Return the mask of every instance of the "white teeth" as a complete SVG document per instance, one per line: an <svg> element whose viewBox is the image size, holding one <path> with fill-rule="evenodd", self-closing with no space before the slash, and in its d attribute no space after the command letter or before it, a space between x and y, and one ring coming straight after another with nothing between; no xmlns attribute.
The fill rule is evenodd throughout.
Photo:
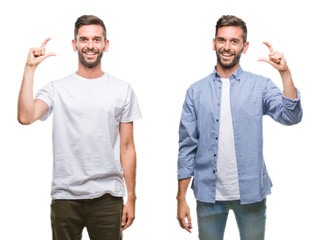
<svg viewBox="0 0 320 240"><path fill-rule="evenodd" d="M87 55L95 55L95 53L84 53Z"/></svg>

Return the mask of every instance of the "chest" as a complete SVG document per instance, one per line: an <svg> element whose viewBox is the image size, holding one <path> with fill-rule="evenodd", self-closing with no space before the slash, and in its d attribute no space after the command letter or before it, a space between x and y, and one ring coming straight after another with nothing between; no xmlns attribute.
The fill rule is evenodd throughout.
<svg viewBox="0 0 320 240"><path fill-rule="evenodd" d="M112 88L106 83L101 84L71 84L68 86L56 87L54 94L54 111L55 115L61 115L66 116L70 119L104 119L108 118L119 119L123 110L125 101L125 92Z"/></svg>
<svg viewBox="0 0 320 240"><path fill-rule="evenodd" d="M263 98L264 92L262 88L257 84L248 84L235 81L225 87L221 82L217 82L207 87L202 89L198 96L196 107L196 111L199 119L204 118L210 119L210 117L217 120L220 116L222 106L230 106L232 116L235 117L239 116L239 115L248 117L253 116L263 116Z"/></svg>

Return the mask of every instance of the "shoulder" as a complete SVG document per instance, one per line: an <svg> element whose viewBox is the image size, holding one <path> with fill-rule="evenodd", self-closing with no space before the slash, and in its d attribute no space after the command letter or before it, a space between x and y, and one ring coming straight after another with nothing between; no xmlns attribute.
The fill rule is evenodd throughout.
<svg viewBox="0 0 320 240"><path fill-rule="evenodd" d="M116 98L131 100L135 99L135 93L130 83L126 81L113 76L109 74L105 74L106 78L108 91L109 91L113 92L111 94L115 96L116 96Z"/></svg>
<svg viewBox="0 0 320 240"><path fill-rule="evenodd" d="M105 75L108 81L108 83L116 87L126 89L131 88L130 84L128 82L113 76L114 75L111 75L107 73L105 73Z"/></svg>
<svg viewBox="0 0 320 240"><path fill-rule="evenodd" d="M213 79L213 75L212 73L208 75L197 81L190 86L187 91L189 93L200 93L202 90L207 89L210 83Z"/></svg>
<svg viewBox="0 0 320 240"><path fill-rule="evenodd" d="M247 71L242 71L239 77L241 80L248 81L257 81L266 83L266 82L270 80L270 79L262 75L254 73Z"/></svg>
<svg viewBox="0 0 320 240"><path fill-rule="evenodd" d="M62 85L66 83L70 83L69 82L74 80L75 78L74 74L76 74L74 73L72 74L70 74L62 78L50 81L48 84L49 85L50 85L54 87L55 86Z"/></svg>

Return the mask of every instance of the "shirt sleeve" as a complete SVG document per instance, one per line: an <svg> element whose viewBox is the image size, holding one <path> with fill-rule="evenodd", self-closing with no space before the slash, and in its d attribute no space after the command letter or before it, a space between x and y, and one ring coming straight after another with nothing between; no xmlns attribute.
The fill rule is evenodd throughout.
<svg viewBox="0 0 320 240"><path fill-rule="evenodd" d="M285 97L279 88L268 78L264 93L263 103L264 109L264 114L268 115L278 122L284 125L292 125L296 124L300 122L302 118L302 109L300 99L300 93L297 89L297 99L292 99Z"/></svg>
<svg viewBox="0 0 320 240"><path fill-rule="evenodd" d="M125 122L123 123L130 122L131 122L140 118L141 118L141 114L138 102L135 94L131 86L129 84L128 88L127 95L125 102L124 108L122 113L120 122Z"/></svg>
<svg viewBox="0 0 320 240"><path fill-rule="evenodd" d="M196 113L193 102L191 96L191 90L188 90L185 99L183 106L182 112L179 129L179 143L178 166L178 180L192 177L194 174L194 161L197 151L198 144L198 140L197 119Z"/></svg>
<svg viewBox="0 0 320 240"><path fill-rule="evenodd" d="M53 110L54 100L53 102L54 88L53 83L51 82L38 91L36 95L35 99L39 99L45 102L48 106L48 110L46 114L39 120L43 121L46 120L51 114Z"/></svg>

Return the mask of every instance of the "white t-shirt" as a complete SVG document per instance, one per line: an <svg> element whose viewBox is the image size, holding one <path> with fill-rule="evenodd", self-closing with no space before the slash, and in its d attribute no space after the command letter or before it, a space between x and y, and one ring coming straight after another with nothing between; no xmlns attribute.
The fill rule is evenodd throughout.
<svg viewBox="0 0 320 240"><path fill-rule="evenodd" d="M222 90L221 99L219 139L218 152L217 168L216 189L216 201L224 201L239 200L240 198L238 176L238 172L235 149L234 136L230 103L230 79L221 79L222 83Z"/></svg>
<svg viewBox="0 0 320 240"><path fill-rule="evenodd" d="M114 196L121 197L125 196L125 187L122 168L120 162L120 147L119 126L120 122L131 122L141 117L140 111L136 97L130 85L129 84L106 73L102 77L95 79L86 79L74 73L60 80L52 81L38 92L36 98L42 100L48 104L49 110L41 120L45 120L53 111L53 175L51 195L53 199L88 199L100 197L107 192Z"/></svg>

